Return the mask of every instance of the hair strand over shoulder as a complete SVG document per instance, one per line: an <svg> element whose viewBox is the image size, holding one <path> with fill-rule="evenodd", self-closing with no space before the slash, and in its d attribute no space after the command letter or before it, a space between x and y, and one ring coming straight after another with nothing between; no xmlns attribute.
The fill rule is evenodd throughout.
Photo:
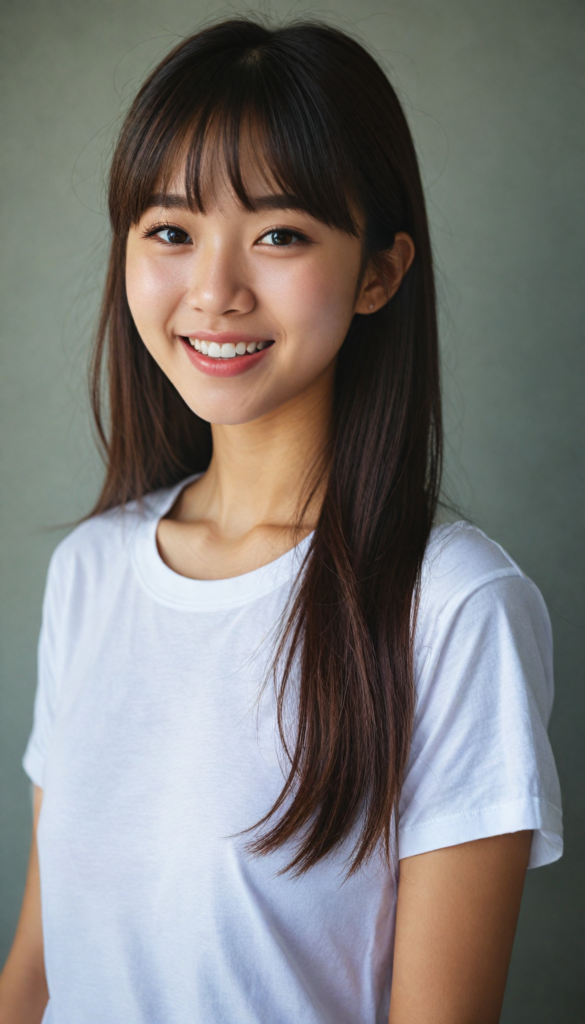
<svg viewBox="0 0 585 1024"><path fill-rule="evenodd" d="M338 356L331 443L323 458L327 476L325 498L274 659L279 727L290 765L279 799L254 829L261 829L248 846L259 855L293 843L289 870L305 872L342 843L350 843L349 873L356 871L381 846L389 858L401 787L409 755L414 710L413 641L421 566L437 506L441 459L441 417L435 296L430 240L422 186L410 130L394 90L375 60L350 36L317 22L295 23L273 31L251 20L238 19L214 25L184 41L161 62L140 90L124 124L111 169L109 203L114 237L93 365L92 400L108 469L93 515L205 470L211 458L211 428L187 407L142 344L128 308L124 283L126 237L155 192L165 192L179 161L185 166L185 192L194 211L213 200L213 176L221 167L242 204L253 209L240 168L241 140L252 132L259 166L276 187L293 194L306 211L327 224L355 233L351 208L356 202L366 215L364 258L383 264L399 230L410 234L417 254L396 295L375 315L356 315ZM296 700L295 740L287 739L286 716L289 694ZM108 428L103 424L101 385L105 360L109 393Z"/></svg>

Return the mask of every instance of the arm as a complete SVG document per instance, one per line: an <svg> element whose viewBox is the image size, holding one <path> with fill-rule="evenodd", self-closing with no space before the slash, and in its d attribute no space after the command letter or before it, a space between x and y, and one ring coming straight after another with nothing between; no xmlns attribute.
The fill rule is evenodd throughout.
<svg viewBox="0 0 585 1024"><path fill-rule="evenodd" d="M0 978L0 1024L40 1024L48 999L48 990L45 976L40 894L40 882L36 835L43 794L41 788L35 787L34 802L33 832L27 877L21 912L13 944Z"/></svg>
<svg viewBox="0 0 585 1024"><path fill-rule="evenodd" d="M496 1024L499 1020L533 832L524 831L479 840L406 858L400 862L395 951L389 1024Z"/></svg>

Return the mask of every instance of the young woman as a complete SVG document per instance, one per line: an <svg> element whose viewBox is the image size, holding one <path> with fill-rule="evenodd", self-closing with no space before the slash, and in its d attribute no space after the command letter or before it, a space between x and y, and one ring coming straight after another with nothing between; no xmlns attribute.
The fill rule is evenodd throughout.
<svg viewBox="0 0 585 1024"><path fill-rule="evenodd" d="M441 423L433 272L425 207L412 139L396 95L377 63L352 38L319 24L297 24L274 31L243 19L210 27L177 46L143 85L124 124L109 178L112 248L94 365L94 404L108 463L104 487L92 515L57 548L50 566L44 609L34 726L23 763L36 788L35 834L21 921L0 985L0 1022L8 1024L334 1024L493 1024L499 1017L525 872L561 854L560 798L546 727L552 698L550 626L540 592L500 547L467 523L437 524ZM102 425L101 383L104 360L109 380L108 426Z"/></svg>

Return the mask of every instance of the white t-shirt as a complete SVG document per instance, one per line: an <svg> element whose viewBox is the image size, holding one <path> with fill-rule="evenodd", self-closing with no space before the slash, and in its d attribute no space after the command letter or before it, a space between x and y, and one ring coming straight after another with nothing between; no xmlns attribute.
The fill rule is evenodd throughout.
<svg viewBox="0 0 585 1024"><path fill-rule="evenodd" d="M116 510L83 523L57 548L50 566L44 606L34 726L23 761L28 776L45 791L38 832L46 968L50 997L43 1024L387 1024L389 1005L397 878L380 855L344 882L348 844L299 878L276 874L290 859L292 847L262 858L248 855L239 831L257 822L272 804L283 785L283 755L276 737L273 687L258 696L268 663L271 633L283 609L309 538L274 562L236 578L202 582L179 576L163 563L156 548L156 526L183 485L147 497L142 509ZM399 858L496 834L534 828L530 866L556 861L562 851L559 784L546 730L553 696L550 625L541 594L498 545L467 524L435 527L426 555L415 649L417 707L411 758L401 798Z"/></svg>

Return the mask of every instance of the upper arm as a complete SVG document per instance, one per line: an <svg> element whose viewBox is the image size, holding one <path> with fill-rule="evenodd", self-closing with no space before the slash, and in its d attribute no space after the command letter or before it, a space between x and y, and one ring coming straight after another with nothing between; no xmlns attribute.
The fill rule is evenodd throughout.
<svg viewBox="0 0 585 1024"><path fill-rule="evenodd" d="M33 817L33 830L27 875L21 911L13 944L0 979L0 1015L2 1020L19 1021L40 1021L48 999L44 962L44 951L42 927L39 865L36 838L38 822L44 792L35 785Z"/></svg>
<svg viewBox="0 0 585 1024"><path fill-rule="evenodd" d="M43 797L43 790L35 785L34 790L33 817L33 828L27 876L21 911L14 943L14 947L18 952L20 958L36 970L44 969L43 943L40 888L40 877L37 844L37 833L38 823Z"/></svg>
<svg viewBox="0 0 585 1024"><path fill-rule="evenodd" d="M22 906L15 942L23 947L23 953L36 970L44 970L44 949L42 927L39 862L38 858L37 839L38 824L43 798L43 790L35 784L34 788L33 811L33 827L28 869Z"/></svg>
<svg viewBox="0 0 585 1024"><path fill-rule="evenodd" d="M530 850L531 830L481 839L403 859L400 868L392 990L389 1024L498 1024Z"/></svg>
<svg viewBox="0 0 585 1024"><path fill-rule="evenodd" d="M43 798L43 791L39 786L35 785L34 787L33 810L33 839L36 843L36 837L40 812Z"/></svg>

